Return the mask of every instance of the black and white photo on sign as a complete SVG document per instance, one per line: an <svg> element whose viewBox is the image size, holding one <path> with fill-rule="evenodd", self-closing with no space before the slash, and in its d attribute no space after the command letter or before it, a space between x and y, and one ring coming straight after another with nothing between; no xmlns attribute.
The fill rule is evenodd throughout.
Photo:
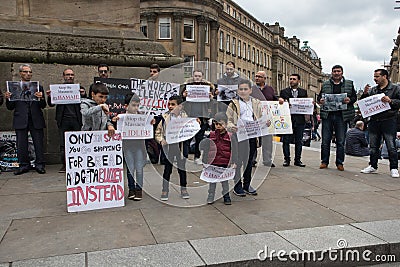
<svg viewBox="0 0 400 267"><path fill-rule="evenodd" d="M335 111L346 110L347 108L347 104L343 102L347 95L346 93L342 93L340 94L322 94L322 98L324 99L324 103L321 107L322 110L327 111Z"/></svg>
<svg viewBox="0 0 400 267"><path fill-rule="evenodd" d="M186 85L187 96L186 99L187 102L209 102L210 100L210 86L208 85Z"/></svg>
<svg viewBox="0 0 400 267"><path fill-rule="evenodd" d="M237 84L233 85L222 85L218 84L218 92L217 101L229 101L236 98L237 96L238 85Z"/></svg>
<svg viewBox="0 0 400 267"><path fill-rule="evenodd" d="M50 84L51 98L51 102L54 104L76 104L81 102L80 84L53 84L51 86Z"/></svg>
<svg viewBox="0 0 400 267"><path fill-rule="evenodd" d="M37 81L26 82L18 81L7 81L7 91L11 93L10 101L39 101L39 100L34 94L39 91L39 82Z"/></svg>
<svg viewBox="0 0 400 267"><path fill-rule="evenodd" d="M314 108L313 99L311 98L291 98L289 99L290 107L290 113L293 114L307 114L312 115L313 113Z"/></svg>

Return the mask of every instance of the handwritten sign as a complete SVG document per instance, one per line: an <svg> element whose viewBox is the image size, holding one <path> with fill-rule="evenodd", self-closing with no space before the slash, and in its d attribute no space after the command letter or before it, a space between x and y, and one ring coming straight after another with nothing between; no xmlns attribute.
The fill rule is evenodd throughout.
<svg viewBox="0 0 400 267"><path fill-rule="evenodd" d="M180 84L148 80L142 80L133 78L129 81L131 81L131 87L133 92L137 94L140 98L140 106L139 111L147 114L154 115L159 115L165 113L168 109L168 100L171 96L179 94Z"/></svg>
<svg viewBox="0 0 400 267"><path fill-rule="evenodd" d="M52 84L54 85L50 85L51 97L51 102L54 104L72 104L79 103L81 102L80 85L78 84Z"/></svg>
<svg viewBox="0 0 400 267"><path fill-rule="evenodd" d="M268 110L270 111L270 115L267 116L271 119L271 124L268 128L268 134L292 134L293 130L292 129L292 125L290 113L289 105L286 101L282 105L277 101L261 101L262 106L263 114Z"/></svg>
<svg viewBox="0 0 400 267"><path fill-rule="evenodd" d="M34 94L39 91L39 82L37 81L24 82L20 81L7 81L7 91L11 93L10 101L39 101L39 100Z"/></svg>
<svg viewBox="0 0 400 267"><path fill-rule="evenodd" d="M216 183L225 181L233 179L235 175L235 169L233 168L224 168L211 165L206 165L203 169L201 175L200 174L200 179L206 182L212 183Z"/></svg>
<svg viewBox="0 0 400 267"><path fill-rule="evenodd" d="M222 85L218 84L218 90L217 101L229 101L236 98L237 96L238 85L237 84L233 85Z"/></svg>
<svg viewBox="0 0 400 267"><path fill-rule="evenodd" d="M362 117L365 118L382 112L391 109L389 103L382 102L381 99L386 95L383 93L381 94L376 94L360 100L358 100L358 106L361 112Z"/></svg>
<svg viewBox="0 0 400 267"><path fill-rule="evenodd" d="M239 142L249 139L261 136L262 132L259 124L258 121L248 121L239 119L237 123L238 130L237 133L237 137Z"/></svg>
<svg viewBox="0 0 400 267"><path fill-rule="evenodd" d="M178 143L189 139L195 136L196 134L200 129L200 125L197 121L196 118L173 118L175 119L171 119L166 128L166 140L168 144Z"/></svg>
<svg viewBox="0 0 400 267"><path fill-rule="evenodd" d="M345 97L346 99L347 95L346 93L341 93L343 94L322 94L322 97L325 101L323 105L321 105L321 109L325 111L335 111L346 110L347 108L347 104L343 103Z"/></svg>
<svg viewBox="0 0 400 267"><path fill-rule="evenodd" d="M210 93L210 86L206 85L186 85L186 89L187 93L186 101L191 102L209 102L210 100L209 91Z"/></svg>
<svg viewBox="0 0 400 267"><path fill-rule="evenodd" d="M149 139L153 138L153 125L151 125L152 116L140 114L118 114L119 119L117 122L117 129L122 133L122 139Z"/></svg>
<svg viewBox="0 0 400 267"><path fill-rule="evenodd" d="M107 131L83 131L79 132L65 132L66 158L66 174L67 196L67 206L68 212L74 212L124 206L124 185L122 141L121 134L117 133L112 137L107 136Z"/></svg>
<svg viewBox="0 0 400 267"><path fill-rule="evenodd" d="M289 99L290 107L290 113L293 114L308 114L312 115L314 107L312 98L291 98Z"/></svg>

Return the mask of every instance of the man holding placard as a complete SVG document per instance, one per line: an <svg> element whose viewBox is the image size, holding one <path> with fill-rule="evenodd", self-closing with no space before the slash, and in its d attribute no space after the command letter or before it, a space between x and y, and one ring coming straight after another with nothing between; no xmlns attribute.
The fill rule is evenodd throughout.
<svg viewBox="0 0 400 267"><path fill-rule="evenodd" d="M330 146L333 134L335 132L336 142L336 158L335 162L336 166L339 171L344 171L344 165L345 151L344 147L345 141L345 135L347 131L347 125L354 117L355 113L354 108L354 104L357 100L357 95L354 86L353 81L343 78L343 67L339 65L332 66L331 78L323 83L322 87L317 99L320 105L322 105L320 112L320 116L322 120L322 132L321 155L321 160L320 169L324 169L328 167L330 154ZM337 95L341 95L342 94L346 95L339 104ZM347 106L344 110L342 104L346 104ZM325 109L325 103L330 109Z"/></svg>
<svg viewBox="0 0 400 267"><path fill-rule="evenodd" d="M295 147L295 151L294 166L305 167L306 165L302 163L301 159L302 149L302 143L304 128L305 128L306 118L305 112L303 113L298 112L297 111L295 115L291 110L291 118L292 124L293 134L287 134L283 135L283 147L284 161L283 166L286 167L290 165L290 142L294 137ZM299 74L292 74L289 78L290 87L282 90L281 89L279 101L282 105L285 101L290 103L299 98L307 98L307 92L305 89L299 88L300 76ZM310 118L311 113L312 115L312 109L310 114L308 114L308 121Z"/></svg>
<svg viewBox="0 0 400 267"><path fill-rule="evenodd" d="M399 178L398 165L398 157L395 142L397 129L396 128L397 114L400 107L400 89L398 85L395 85L389 81L389 75L386 69L378 69L374 71L374 81L378 85L372 88L367 84L364 89L361 99L380 94L382 94L381 100L384 105L389 104L391 108L371 116L368 127L369 131L370 157L370 165L361 171L363 173L375 173L378 167L379 151L382 138L383 138L387 146L388 152L391 177L395 178Z"/></svg>
<svg viewBox="0 0 400 267"><path fill-rule="evenodd" d="M62 165L58 173L65 173L66 169L65 158L65 131L80 131L82 126L82 116L80 108L80 99L86 97L86 91L77 84L74 83L75 74L71 68L66 68L63 72L63 76L64 84L56 84L50 85L50 90L46 90L48 106L52 107L56 106L56 111L55 118L59 131L61 161Z"/></svg>
<svg viewBox="0 0 400 267"><path fill-rule="evenodd" d="M232 61L227 61L225 68L225 72L220 79L217 80L217 90L214 92L217 97L217 101L219 101L218 106L218 112L226 112L227 108L229 104L232 99L237 99L237 95L238 85L241 80L243 80L235 70L235 63Z"/></svg>

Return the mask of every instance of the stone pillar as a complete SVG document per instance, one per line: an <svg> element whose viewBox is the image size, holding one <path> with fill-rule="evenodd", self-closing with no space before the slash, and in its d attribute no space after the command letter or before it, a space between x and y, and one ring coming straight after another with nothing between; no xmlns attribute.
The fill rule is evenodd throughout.
<svg viewBox="0 0 400 267"><path fill-rule="evenodd" d="M205 55L205 43L206 35L205 33L207 21L205 17L203 16L198 16L197 19L197 23L199 28L198 32L197 51L197 61L204 61Z"/></svg>
<svg viewBox="0 0 400 267"><path fill-rule="evenodd" d="M173 12L174 30L174 35L173 42L174 50L174 54L179 57L182 57L182 33L183 29L182 26L182 20L183 14L181 13L175 12L174 14Z"/></svg>
<svg viewBox="0 0 400 267"><path fill-rule="evenodd" d="M153 41L157 40L157 38L156 33L157 35L156 26L157 14L155 13L148 13L143 16L145 17L147 21L148 31L148 36L149 40Z"/></svg>
<svg viewBox="0 0 400 267"><path fill-rule="evenodd" d="M211 21L210 24L210 80L213 81L217 81L217 74L218 70L217 67L219 65L214 63L218 63L218 46L219 40L218 31L220 24L216 21Z"/></svg>

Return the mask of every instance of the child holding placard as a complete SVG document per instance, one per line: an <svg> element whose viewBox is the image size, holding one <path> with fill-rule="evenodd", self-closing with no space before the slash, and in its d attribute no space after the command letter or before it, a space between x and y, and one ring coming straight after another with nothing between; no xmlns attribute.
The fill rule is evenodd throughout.
<svg viewBox="0 0 400 267"><path fill-rule="evenodd" d="M228 119L225 113L220 112L215 115L213 121L216 131L211 131L209 137L201 143L201 147L204 151L202 160L204 164L208 164L224 168L236 168L236 163L238 154L237 147L237 140L236 135L226 131ZM229 182L227 180L221 182L222 188L222 192L225 205L231 205L231 199L229 193ZM209 183L207 203L210 204L214 203L216 183Z"/></svg>

